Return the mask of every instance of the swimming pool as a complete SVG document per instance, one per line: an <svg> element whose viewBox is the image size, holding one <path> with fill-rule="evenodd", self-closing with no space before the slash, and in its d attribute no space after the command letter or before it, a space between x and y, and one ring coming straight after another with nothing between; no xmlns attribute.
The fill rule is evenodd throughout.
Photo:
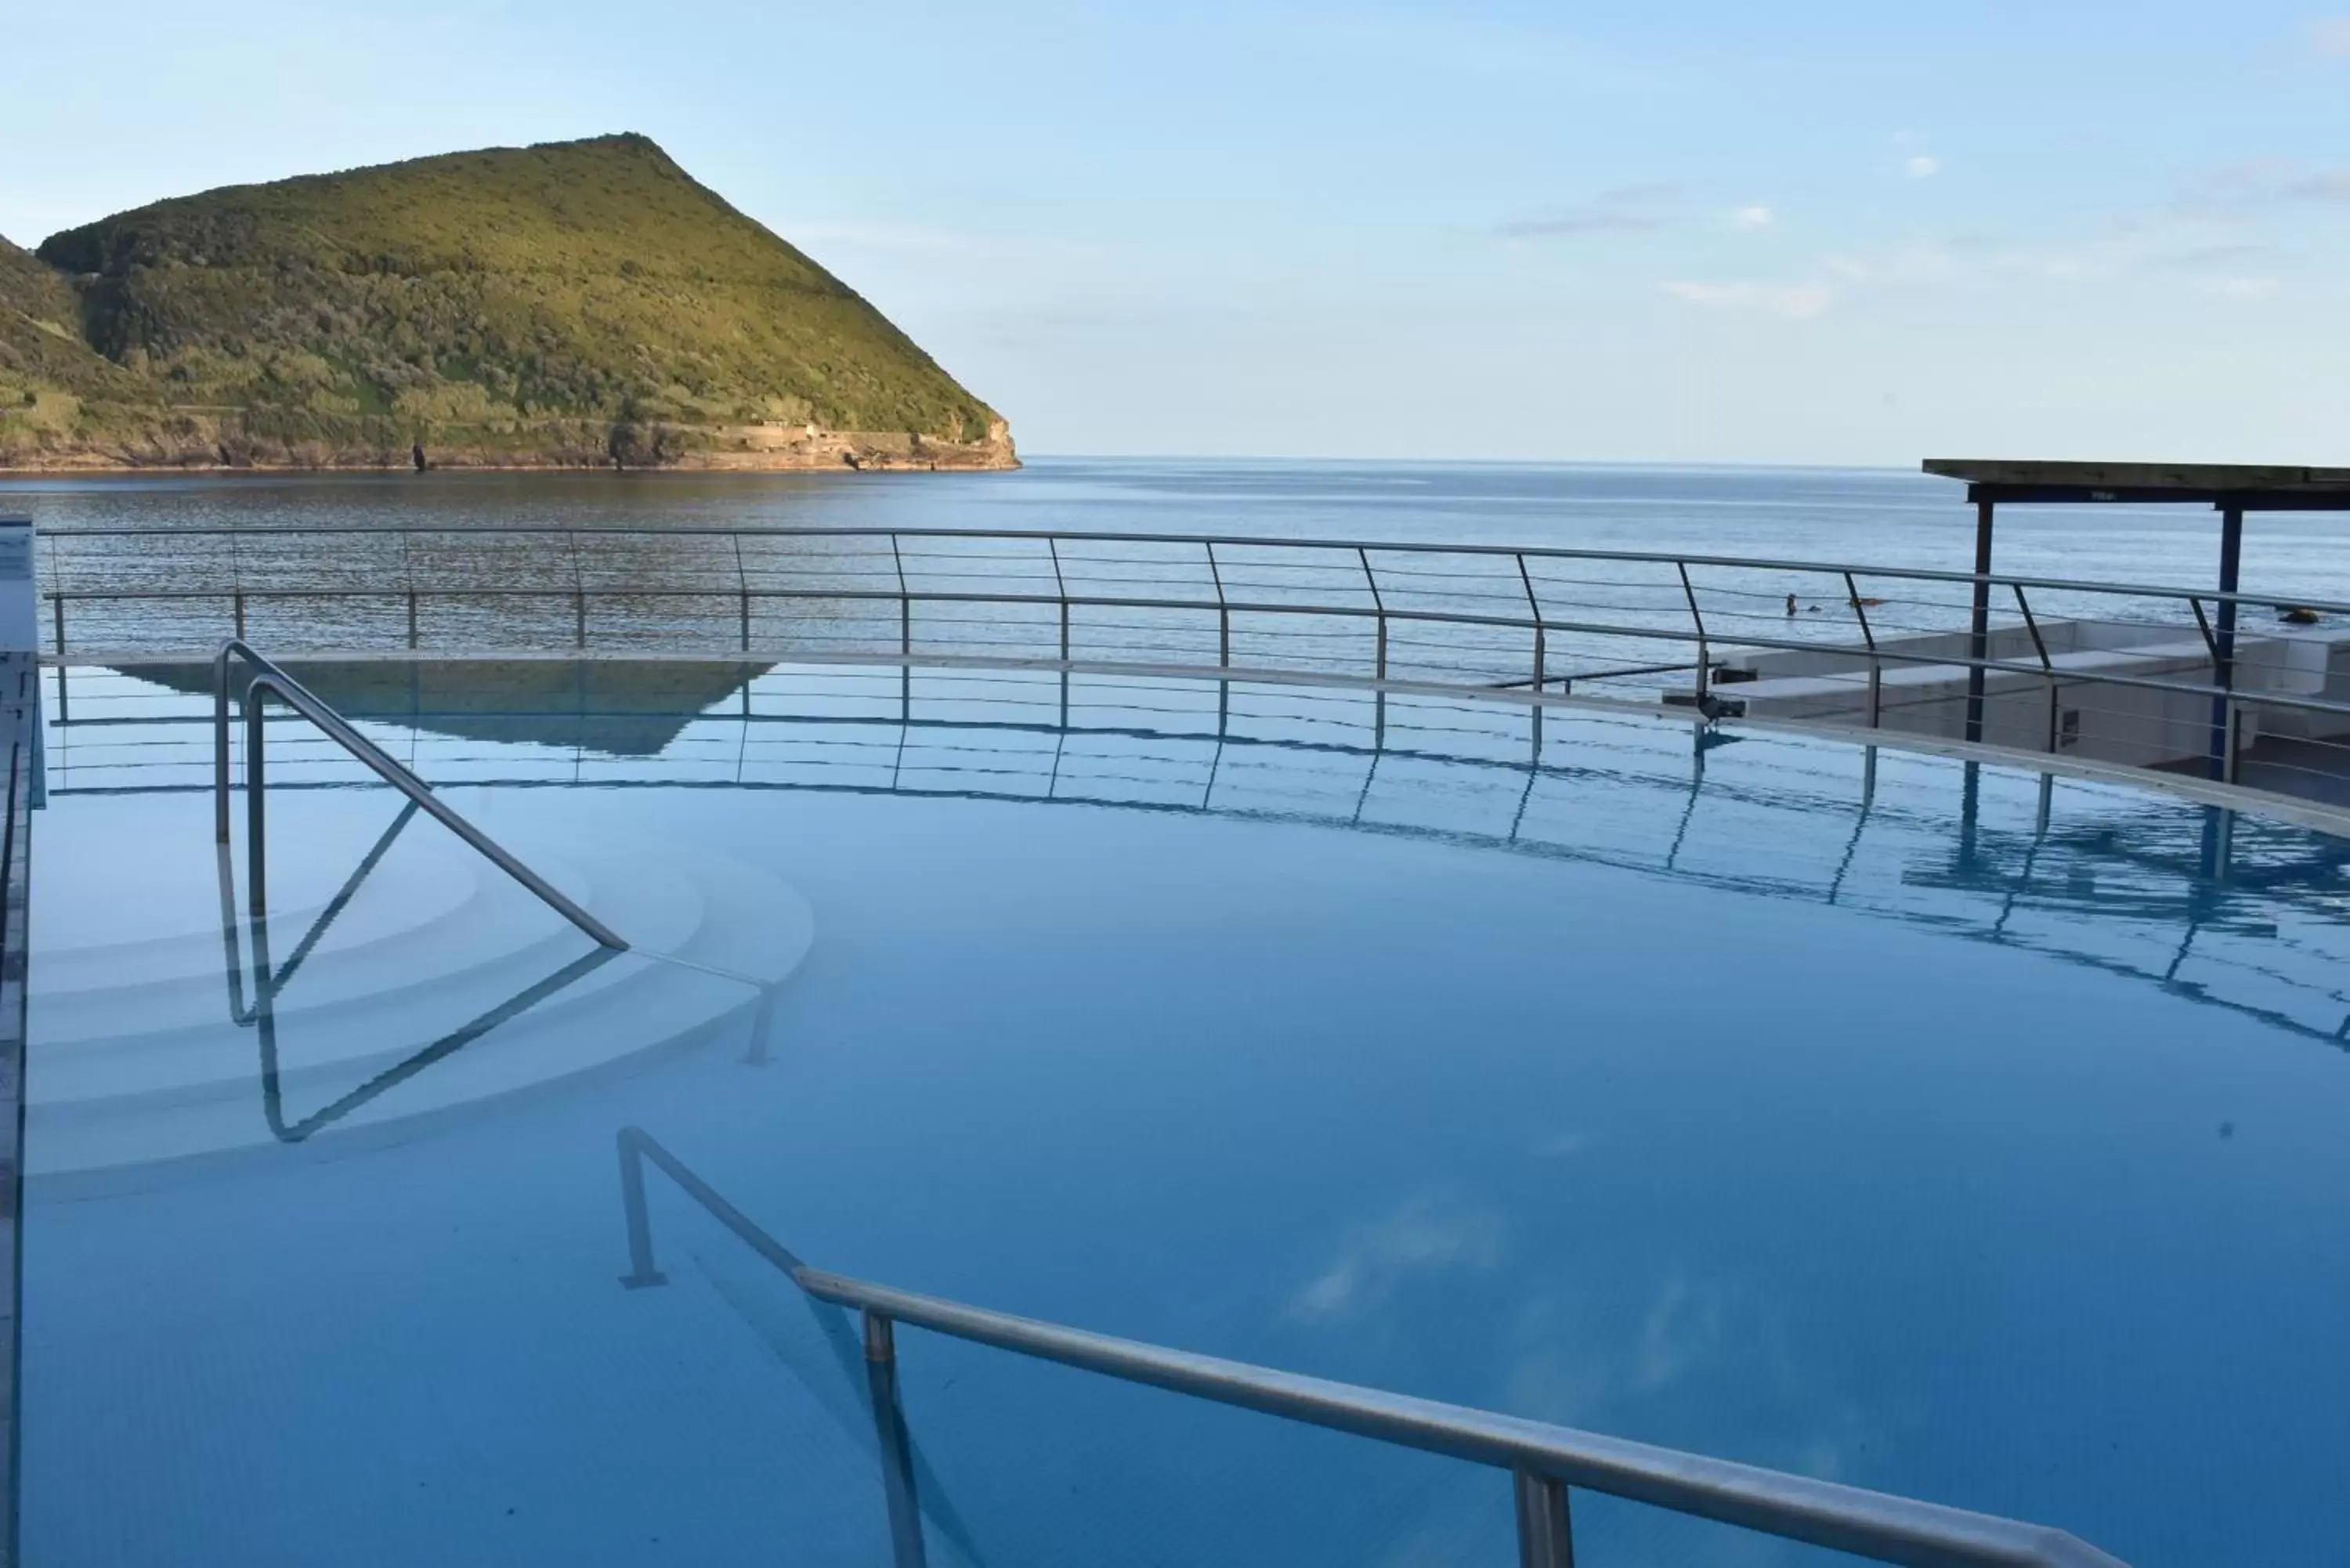
<svg viewBox="0 0 2350 1568"><path fill-rule="evenodd" d="M207 707L164 678L77 670L68 722L51 722L36 908L26 1219L24 1542L31 1563L867 1563L889 1553L870 1425L814 1310L673 1189L651 1190L669 1288L629 1292L614 1137L640 1126L794 1250L822 1266L1088 1328L1576 1425L2061 1525L2137 1564L2324 1560L2350 1525L2332 1463L2350 1438L2350 1371L2334 1302L2349 1278L2345 845L2129 790L1810 740L1555 711L1537 734L1523 707L1133 678L1051 676L599 664L501 670L382 665L354 711L464 810L648 948L685 950L699 971L633 953L566 983L295 1138L282 1136L589 954L584 938L469 871L425 822L392 836L286 988L277 1108L228 1008L209 828ZM899 1356L934 1562L1498 1563L1512 1552L1506 1480L1491 1473L905 1333ZM398 816L398 799L290 728L273 735L272 950L291 954ZM60 1115L80 1054L128 1023L69 1005L77 974L113 946L172 1028L244 1043L235 1117L184 1081L120 1080ZM1792 1563L1823 1555L1602 1499L1577 1505L1584 1562Z"/></svg>

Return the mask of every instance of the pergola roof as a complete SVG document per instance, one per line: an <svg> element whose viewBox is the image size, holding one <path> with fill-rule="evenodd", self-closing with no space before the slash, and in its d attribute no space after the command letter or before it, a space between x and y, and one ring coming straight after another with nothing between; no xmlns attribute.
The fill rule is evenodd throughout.
<svg viewBox="0 0 2350 1568"><path fill-rule="evenodd" d="M1971 500L2045 504L2116 502L2158 503L2201 503L2246 510L2350 510L2350 468L2267 465L1944 459L1924 461L1925 472L1966 482Z"/></svg>

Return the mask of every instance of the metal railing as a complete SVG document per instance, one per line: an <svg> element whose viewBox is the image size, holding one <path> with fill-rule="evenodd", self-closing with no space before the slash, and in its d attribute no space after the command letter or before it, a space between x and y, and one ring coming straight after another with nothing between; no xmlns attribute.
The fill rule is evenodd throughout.
<svg viewBox="0 0 2350 1568"><path fill-rule="evenodd" d="M53 659L156 657L265 618L280 645L315 655L412 652L464 657L590 651L872 662L928 660L1274 675L1693 708L1709 718L1753 711L1830 724L1995 741L2019 749L2200 764L2230 783L2249 737L2262 727L2286 730L2264 773L2282 794L2350 775L2350 701L2323 694L2349 685L2275 639L2220 636L2215 612L2262 608L2350 620L2350 604L2266 594L1825 562L1652 552L1194 535L955 530L493 528L65 529L41 535ZM1784 679L1738 692L1758 663L1819 662L1794 697Z"/></svg>
<svg viewBox="0 0 2350 1568"><path fill-rule="evenodd" d="M241 659L256 671L244 691L242 704L245 732L249 904L255 916L267 912L264 698L273 695L297 712L335 742L603 947L626 951L629 944L434 795L429 785L360 733L288 674L238 639L222 642L214 659L214 786L216 841L224 846L230 841L229 674L232 659Z"/></svg>
<svg viewBox="0 0 2350 1568"><path fill-rule="evenodd" d="M299 1143L362 1108L387 1092L592 973L623 950L601 945L528 984L455 1028L418 1047L356 1087L313 1112L290 1121L286 1116L277 1033L276 1001L344 911L421 807L411 799L317 916L282 966L272 963L267 921L251 922L253 1002L245 1003L245 959L239 933L230 847L218 845L218 877L228 1009L234 1025L255 1029L264 1116L273 1136L282 1143Z"/></svg>
<svg viewBox="0 0 2350 1568"><path fill-rule="evenodd" d="M1102 1335L830 1273L806 1264L640 1128L624 1127L616 1137L631 1266L622 1283L635 1289L665 1283L653 1255L643 1164L650 1159L718 1221L813 1299L858 1312L882 1443L884 1485L898 1568L920 1568L923 1545L903 1413L897 1401L895 1325L900 1323L1045 1361L1509 1471L1513 1475L1521 1568L1574 1568L1570 1491L1576 1487L1876 1561L1929 1568L2123 1568L2118 1560L2058 1530L1553 1425Z"/></svg>

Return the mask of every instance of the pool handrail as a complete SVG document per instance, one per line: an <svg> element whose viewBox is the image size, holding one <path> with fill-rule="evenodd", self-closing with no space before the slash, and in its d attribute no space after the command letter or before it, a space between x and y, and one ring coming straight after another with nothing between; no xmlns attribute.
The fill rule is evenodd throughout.
<svg viewBox="0 0 2350 1568"><path fill-rule="evenodd" d="M335 711L284 670L239 639L224 639L214 659L215 838L224 845L229 841L228 674L232 659L241 658L256 671L244 691L243 706L246 734L245 763L248 825L249 903L254 915L266 913L264 697L273 695L309 721L314 726L601 946L627 951L630 944L535 872L434 794L431 786L357 731Z"/></svg>
<svg viewBox="0 0 2350 1568"><path fill-rule="evenodd" d="M2119 1560L2061 1530L1515 1417L1095 1334L821 1271L805 1263L640 1128L625 1127L616 1136L631 1265L622 1282L634 1289L665 1283L653 1257L642 1164L649 1158L706 1211L812 1298L861 1313L867 1359L877 1368L895 1368L894 1324L899 1322L1020 1355L1403 1447L1507 1469L1513 1474L1522 1568L1574 1568L1568 1492L1576 1487L1876 1561L1927 1568L2126 1568ZM913 1506L909 1478L888 1469L884 1469L899 1568L920 1564L920 1528L904 1528Z"/></svg>

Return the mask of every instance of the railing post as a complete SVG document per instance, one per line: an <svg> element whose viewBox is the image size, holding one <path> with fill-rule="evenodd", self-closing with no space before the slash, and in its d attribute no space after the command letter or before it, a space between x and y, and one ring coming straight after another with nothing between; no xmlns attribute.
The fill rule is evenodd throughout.
<svg viewBox="0 0 2350 1568"><path fill-rule="evenodd" d="M904 570L901 548L897 533L889 535L900 603L901 659L900 723L910 722L910 627L911 601Z"/></svg>
<svg viewBox="0 0 2350 1568"><path fill-rule="evenodd" d="M1055 582L1055 596L1058 602L1060 660L1066 665L1070 657L1071 637L1071 607L1058 552L1056 539L1049 536L1046 541ZM1066 711L1066 692L1063 705Z"/></svg>
<svg viewBox="0 0 2350 1568"><path fill-rule="evenodd" d="M409 649L413 651L420 647L418 592L412 585L407 590L407 633Z"/></svg>
<svg viewBox="0 0 2350 1568"><path fill-rule="evenodd" d="M1973 581L1970 591L1968 683L1963 739L1970 742L1981 741L1984 717L1985 668L1989 647L1990 580L1995 503L1987 497L1977 496L1978 519Z"/></svg>
<svg viewBox="0 0 2350 1568"><path fill-rule="evenodd" d="M2047 735L2046 750L2053 753L2058 749L2059 729L2059 692L2048 650L2021 584L2011 584L2011 587L2042 666L2048 694Z"/></svg>
<svg viewBox="0 0 2350 1568"><path fill-rule="evenodd" d="M2209 776L2225 781L2232 781L2235 709L2231 696L2235 677L2238 606L2234 597L2239 586L2239 563L2244 509L2239 504L2225 502L2220 506L2222 528L2220 568L2215 610L2216 628L2212 644L2215 686L2220 689L2213 701Z"/></svg>
<svg viewBox="0 0 2350 1568"><path fill-rule="evenodd" d="M748 652L750 646L750 597L746 572L742 556L741 534L735 533L732 539L737 567L738 587L740 594L740 651Z"/></svg>
<svg viewBox="0 0 2350 1568"><path fill-rule="evenodd" d="M1868 618L1853 572L1846 571L1841 574L1847 589L1848 600L1862 632L1869 660L1868 727L1874 729L1881 727L1881 681L1882 667Z"/></svg>
<svg viewBox="0 0 2350 1568"><path fill-rule="evenodd" d="M587 646L587 597L583 585L575 584L575 647L583 650Z"/></svg>
<svg viewBox="0 0 2350 1568"><path fill-rule="evenodd" d="M629 1136L633 1129L624 1129L618 1143L618 1155L630 1260L630 1272L620 1280L625 1287L635 1289L664 1285L667 1278L657 1269L653 1254L643 1170L644 1157L640 1147Z"/></svg>
<svg viewBox="0 0 2350 1568"><path fill-rule="evenodd" d="M248 829L248 854L249 907L255 917L266 913L264 708L257 682L247 690L244 707Z"/></svg>
<svg viewBox="0 0 2350 1568"><path fill-rule="evenodd" d="M1230 611L1212 541L1205 541L1204 548L1218 601L1219 616L1219 668L1228 670L1231 663L1231 625Z"/></svg>
<svg viewBox="0 0 2350 1568"><path fill-rule="evenodd" d="M224 846L230 842L231 835L229 801L228 669L234 645L224 644L214 659L214 785L216 843Z"/></svg>
<svg viewBox="0 0 2350 1568"><path fill-rule="evenodd" d="M1513 1480L1520 1552L1520 1568L1572 1568L1574 1560L1566 1485L1559 1480L1521 1469L1513 1471Z"/></svg>
<svg viewBox="0 0 2350 1568"><path fill-rule="evenodd" d="M54 651L62 664L67 647L66 633L66 605L63 592L54 592L51 597L53 614L54 641Z"/></svg>
<svg viewBox="0 0 2350 1568"><path fill-rule="evenodd" d="M1701 704L1708 692L1710 678L1710 650L1703 620L1685 562L1676 561L1676 569L1684 590L1685 598L1691 617L1698 642L1698 659L1694 694Z"/></svg>
<svg viewBox="0 0 2350 1568"><path fill-rule="evenodd" d="M233 591L234 636L241 641L246 637L245 599L241 588Z"/></svg>
<svg viewBox="0 0 2350 1568"><path fill-rule="evenodd" d="M925 1552L910 1441L898 1389L892 1319L868 1308L861 1312L864 1350L877 1430L895 1568L923 1568Z"/></svg>
<svg viewBox="0 0 2350 1568"><path fill-rule="evenodd" d="M1544 628L1540 607L1523 551L1517 551L1513 557L1518 565L1534 630L1534 690L1538 695L1546 684Z"/></svg>

